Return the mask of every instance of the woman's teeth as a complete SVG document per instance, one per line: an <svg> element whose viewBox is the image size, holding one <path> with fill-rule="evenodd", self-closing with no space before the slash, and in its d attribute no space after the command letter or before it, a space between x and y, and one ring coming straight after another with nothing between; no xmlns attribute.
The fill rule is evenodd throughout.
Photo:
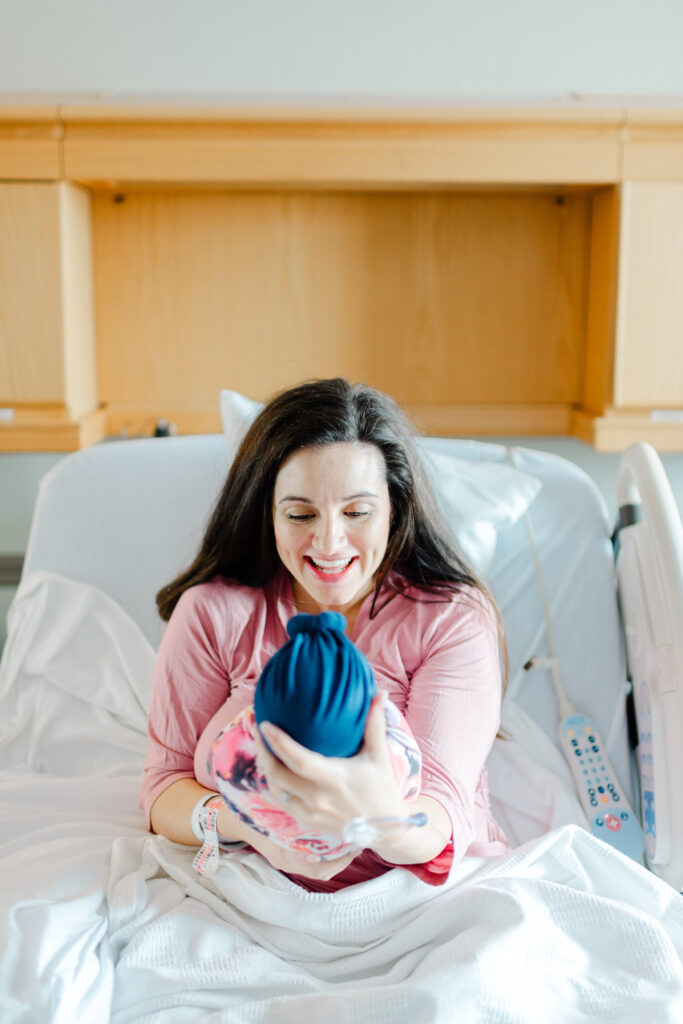
<svg viewBox="0 0 683 1024"><path fill-rule="evenodd" d="M316 569L324 573L337 574L350 565L354 558L332 561L327 561L317 560L310 558L309 560Z"/></svg>

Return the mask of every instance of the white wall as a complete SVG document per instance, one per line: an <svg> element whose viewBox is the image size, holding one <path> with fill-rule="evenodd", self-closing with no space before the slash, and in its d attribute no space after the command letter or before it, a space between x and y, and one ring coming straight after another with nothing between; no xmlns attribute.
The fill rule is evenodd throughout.
<svg viewBox="0 0 683 1024"><path fill-rule="evenodd" d="M0 91L166 93L321 99L387 98L396 100L500 96L566 97L572 94L651 95L683 94L683 4L678 0L514 0L344 0L343 4L315 0L85 0L0 0Z"/></svg>

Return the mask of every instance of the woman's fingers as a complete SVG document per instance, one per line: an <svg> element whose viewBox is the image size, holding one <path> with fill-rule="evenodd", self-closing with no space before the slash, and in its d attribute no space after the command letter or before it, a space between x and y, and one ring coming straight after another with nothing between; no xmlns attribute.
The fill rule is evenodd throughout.
<svg viewBox="0 0 683 1024"><path fill-rule="evenodd" d="M279 805L295 817L300 817L318 792L321 771L313 772L309 769L309 777L295 770L302 765L297 752L293 756L285 749L287 745L285 741L289 740L292 746L300 749L304 754L316 759L319 756L301 747L280 730L273 727L272 731L265 730L266 737L272 752L267 748L257 730L254 739L257 750L257 762L259 769L267 778L269 791ZM285 755L294 767L289 767L284 759Z"/></svg>
<svg viewBox="0 0 683 1024"><path fill-rule="evenodd" d="M386 759L386 718L384 710L384 695L379 693L373 698L366 723L362 752L376 762Z"/></svg>
<svg viewBox="0 0 683 1024"><path fill-rule="evenodd" d="M300 745L282 730L270 723L262 722L259 728L275 757L270 757L276 766L278 761L293 774L301 778L318 782L325 773L326 762L330 760ZM260 741L264 750L266 749L260 737L256 737L257 747Z"/></svg>
<svg viewBox="0 0 683 1024"><path fill-rule="evenodd" d="M269 723L261 723L254 736L259 770L265 774L270 792L278 806L299 820L321 829L338 833L348 820L354 817L379 815L395 787L387 749L384 700L380 694L372 702L365 731L363 747L357 755L349 758L324 757L300 745L280 729Z"/></svg>

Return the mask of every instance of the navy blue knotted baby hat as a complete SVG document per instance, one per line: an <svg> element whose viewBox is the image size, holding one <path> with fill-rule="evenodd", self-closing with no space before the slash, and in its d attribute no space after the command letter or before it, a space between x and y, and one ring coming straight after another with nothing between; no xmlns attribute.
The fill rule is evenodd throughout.
<svg viewBox="0 0 683 1024"><path fill-rule="evenodd" d="M299 614L288 620L287 631L290 639L271 657L264 667L255 692L254 711L257 723L268 721L280 727L301 745L326 756L347 757L356 754L362 743L368 711L377 689L370 665L365 657L345 634L346 620L339 612L325 611L317 615Z"/></svg>

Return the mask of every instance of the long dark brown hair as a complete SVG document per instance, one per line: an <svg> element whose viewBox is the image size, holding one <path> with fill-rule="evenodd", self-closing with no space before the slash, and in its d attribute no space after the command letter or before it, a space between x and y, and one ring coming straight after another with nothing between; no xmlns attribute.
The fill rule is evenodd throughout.
<svg viewBox="0 0 683 1024"><path fill-rule="evenodd" d="M412 584L440 601L466 585L482 592L490 599L502 638L501 620L494 601L450 541L415 448L411 424L390 396L362 384L352 385L344 378L308 381L278 394L259 414L241 444L215 506L198 553L193 563L156 595L160 618L168 620L183 591L218 575L258 588L272 580L281 565L276 549L272 520L272 500L277 474L288 457L299 449L341 442L360 442L376 446L384 457L392 517L387 549L375 579L375 594L371 614L377 614L376 600L390 571L406 584Z"/></svg>

